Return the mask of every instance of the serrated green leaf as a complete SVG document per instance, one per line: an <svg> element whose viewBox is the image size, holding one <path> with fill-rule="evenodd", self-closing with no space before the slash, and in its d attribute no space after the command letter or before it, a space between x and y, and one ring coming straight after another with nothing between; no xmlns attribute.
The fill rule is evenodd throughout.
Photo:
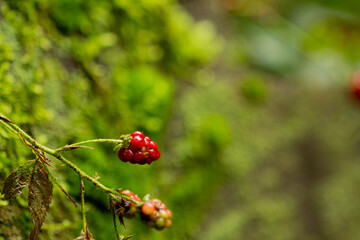
<svg viewBox="0 0 360 240"><path fill-rule="evenodd" d="M49 178L48 172L40 161L36 161L36 168L32 175L29 187L29 193L28 202L32 218L33 218L33 228L30 235L30 240L35 240L44 221L51 202L53 186Z"/></svg>
<svg viewBox="0 0 360 240"><path fill-rule="evenodd" d="M15 198L21 194L23 189L29 185L31 173L34 165L34 161L30 161L21 166L9 175L6 179L3 187L2 194L4 194L4 199L7 200L13 198Z"/></svg>

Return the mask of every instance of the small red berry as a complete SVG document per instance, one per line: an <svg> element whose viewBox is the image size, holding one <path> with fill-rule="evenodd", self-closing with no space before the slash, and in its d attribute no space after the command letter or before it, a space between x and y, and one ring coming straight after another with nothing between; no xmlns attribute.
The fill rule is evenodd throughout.
<svg viewBox="0 0 360 240"><path fill-rule="evenodd" d="M118 155L119 159L123 161L124 162L130 161L133 160L134 156L133 152L129 149L120 149L118 153Z"/></svg>
<svg viewBox="0 0 360 240"><path fill-rule="evenodd" d="M147 163L146 160L142 159L144 160L139 161L138 164L141 165L145 165Z"/></svg>
<svg viewBox="0 0 360 240"><path fill-rule="evenodd" d="M139 162L145 158L144 153L140 151L137 151L134 155L134 160L135 162Z"/></svg>
<svg viewBox="0 0 360 240"><path fill-rule="evenodd" d="M149 137L145 137L144 139L145 143L145 146L148 147L149 147L149 142L150 144L151 140Z"/></svg>
<svg viewBox="0 0 360 240"><path fill-rule="evenodd" d="M153 205L154 205L158 210L161 203L162 203L161 200L157 199L152 199L150 200Z"/></svg>
<svg viewBox="0 0 360 240"><path fill-rule="evenodd" d="M131 145L133 145L137 147L138 148L142 148L145 144L144 139L141 137L137 135L135 136L131 139Z"/></svg>
<svg viewBox="0 0 360 240"><path fill-rule="evenodd" d="M120 193L122 193L129 196L134 196L135 195L132 191L128 190L124 190Z"/></svg>
<svg viewBox="0 0 360 240"><path fill-rule="evenodd" d="M149 148L154 149L158 150L156 149L158 149L157 143L153 141L150 141L149 144Z"/></svg>
<svg viewBox="0 0 360 240"><path fill-rule="evenodd" d="M166 205L164 203L160 203L160 205L158 207L159 210L163 210L167 209Z"/></svg>
<svg viewBox="0 0 360 240"><path fill-rule="evenodd" d="M134 153L138 151L139 149L139 148L133 145L130 145L128 149L129 149Z"/></svg>
<svg viewBox="0 0 360 240"><path fill-rule="evenodd" d="M136 131L132 133L131 136L131 137L140 136L142 138L144 138L144 134L143 133L139 131Z"/></svg>
<svg viewBox="0 0 360 240"><path fill-rule="evenodd" d="M159 158L158 154L158 150L152 149L151 148L148 152L151 159L156 160Z"/></svg>
<svg viewBox="0 0 360 240"><path fill-rule="evenodd" d="M170 217L168 218L172 218L172 214L171 210L167 209L164 211L166 211L168 216Z"/></svg>
<svg viewBox="0 0 360 240"><path fill-rule="evenodd" d="M141 202L141 200L139 196L138 195L134 195L133 199L139 202Z"/></svg>
<svg viewBox="0 0 360 240"><path fill-rule="evenodd" d="M151 164L154 160L150 157L146 159L146 163L148 164Z"/></svg>
<svg viewBox="0 0 360 240"><path fill-rule="evenodd" d="M155 210L155 206L153 204L149 203L145 203L142 207L141 212L142 210L142 213L149 216L153 214Z"/></svg>

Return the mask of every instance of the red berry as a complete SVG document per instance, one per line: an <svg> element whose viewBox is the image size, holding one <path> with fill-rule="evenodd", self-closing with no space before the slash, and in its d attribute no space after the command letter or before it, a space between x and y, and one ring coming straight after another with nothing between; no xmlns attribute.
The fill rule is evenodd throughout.
<svg viewBox="0 0 360 240"><path fill-rule="evenodd" d="M159 158L158 155L158 154L157 150L153 149L150 149L148 152L151 159L156 160Z"/></svg>
<svg viewBox="0 0 360 240"><path fill-rule="evenodd" d="M161 203L162 203L161 200L157 199L152 199L150 200L153 205L154 205L158 210Z"/></svg>
<svg viewBox="0 0 360 240"><path fill-rule="evenodd" d="M168 216L170 217L168 218L172 218L172 214L171 210L167 209L164 211L166 211Z"/></svg>
<svg viewBox="0 0 360 240"><path fill-rule="evenodd" d="M139 131L136 131L132 133L131 136L131 137L140 136L142 138L144 138L144 134L143 133Z"/></svg>
<svg viewBox="0 0 360 240"><path fill-rule="evenodd" d="M146 160L142 159L144 160L139 161L138 163L139 165L143 165L147 163Z"/></svg>
<svg viewBox="0 0 360 240"><path fill-rule="evenodd" d="M151 140L149 137L145 137L144 139L145 143L145 146L148 147L149 147L149 142L150 144Z"/></svg>
<svg viewBox="0 0 360 240"><path fill-rule="evenodd" d="M157 151L158 147L158 146L156 142L152 141L150 141L149 146L151 149L156 149Z"/></svg>
<svg viewBox="0 0 360 240"><path fill-rule="evenodd" d="M139 148L133 145L130 145L128 149L129 149L134 153L138 151L139 149Z"/></svg>
<svg viewBox="0 0 360 240"><path fill-rule="evenodd" d="M139 202L141 202L141 200L139 196L138 195L134 195L133 199Z"/></svg>
<svg viewBox="0 0 360 240"><path fill-rule="evenodd" d="M153 162L154 160L150 157L146 159L146 163L149 164Z"/></svg>
<svg viewBox="0 0 360 240"><path fill-rule="evenodd" d="M161 202L159 206L158 207L159 210L163 210L167 209L167 208L165 204Z"/></svg>
<svg viewBox="0 0 360 240"><path fill-rule="evenodd" d="M134 160L135 162L139 162L145 158L144 153L140 151L137 151L134 156Z"/></svg>
<svg viewBox="0 0 360 240"><path fill-rule="evenodd" d="M145 203L142 207L141 212L142 210L142 213L149 216L153 214L155 210L155 206L153 204L149 203Z"/></svg>
<svg viewBox="0 0 360 240"><path fill-rule="evenodd" d="M141 137L137 135L135 136L131 139L131 145L133 145L137 147L138 148L142 148L145 144L144 139Z"/></svg>
<svg viewBox="0 0 360 240"><path fill-rule="evenodd" d="M118 153L118 157L124 162L130 161L133 160L134 156L133 152L129 149L120 149Z"/></svg>
<svg viewBox="0 0 360 240"><path fill-rule="evenodd" d="M128 190L124 190L120 193L122 193L129 196L134 196L135 195L132 191Z"/></svg>

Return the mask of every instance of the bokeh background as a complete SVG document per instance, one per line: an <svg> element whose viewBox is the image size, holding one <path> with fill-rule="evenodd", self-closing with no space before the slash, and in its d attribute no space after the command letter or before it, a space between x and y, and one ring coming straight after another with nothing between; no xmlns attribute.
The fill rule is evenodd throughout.
<svg viewBox="0 0 360 240"><path fill-rule="evenodd" d="M250 240L360 240L360 105L349 93L349 79L360 64L360 6L357 1L312 0L89 0L0 0L0 111L42 143L54 148L78 141L95 138L115 138L139 129L158 142L162 155L160 160L145 166L121 163L111 145L92 145L97 151L81 149L63 154L92 176L99 174L101 183L114 188L127 188L141 196L150 193L154 197L162 199L173 212L173 227L160 232L148 228L137 219L125 221L127 229L121 231L124 235L137 234L133 239ZM80 211L55 187L55 195L39 239L74 239L81 231ZM0 239L13 240L28 239L32 224L25 195L10 201L0 200ZM107 195L85 182L87 215L90 229L96 239L115 239ZM0 186L11 171L34 156L12 133L0 126ZM57 170L53 171L71 195L79 200L79 182L76 174L54 160Z"/></svg>

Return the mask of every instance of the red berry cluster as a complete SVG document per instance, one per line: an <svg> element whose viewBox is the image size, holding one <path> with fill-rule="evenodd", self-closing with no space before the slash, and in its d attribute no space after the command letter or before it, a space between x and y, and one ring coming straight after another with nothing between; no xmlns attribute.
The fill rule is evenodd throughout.
<svg viewBox="0 0 360 240"><path fill-rule="evenodd" d="M168 209L167 208L165 204L163 203L158 199L152 199L142 205L141 212L141 220L149 227L153 227L159 230L170 227L172 223L171 220L172 216L172 212Z"/></svg>
<svg viewBox="0 0 360 240"><path fill-rule="evenodd" d="M130 162L130 163L143 165L146 163L150 164L150 163L159 159L161 155L156 142L152 141L149 137L145 137L143 133L139 131L136 131L131 134L131 138L129 147L120 149L118 153L119 159L124 162Z"/></svg>

